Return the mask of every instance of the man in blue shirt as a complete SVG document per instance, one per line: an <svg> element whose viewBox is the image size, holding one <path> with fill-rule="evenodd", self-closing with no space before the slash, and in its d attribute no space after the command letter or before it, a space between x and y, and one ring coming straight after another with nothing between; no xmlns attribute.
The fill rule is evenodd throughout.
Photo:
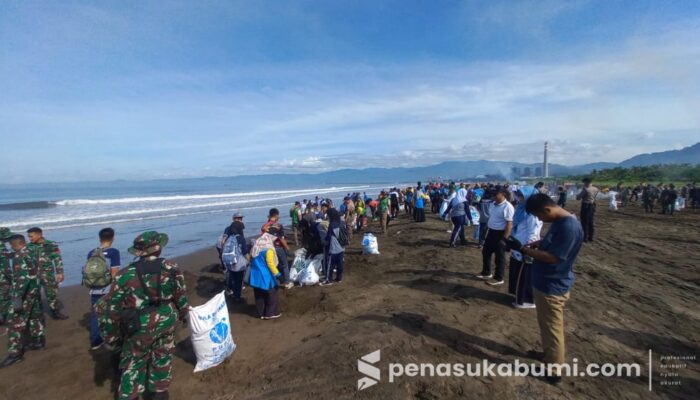
<svg viewBox="0 0 700 400"><path fill-rule="evenodd" d="M573 271L573 266L584 240L584 234L580 223L575 216L557 205L548 195L540 193L532 196L527 200L526 211L544 222L551 223L549 230L542 240L525 246L512 237L506 241L508 248L518 251L534 259L532 267L532 283L544 354L543 361L547 364L565 364L564 315L564 307L575 279ZM553 384L558 384L562 378L548 371L547 380Z"/></svg>
<svg viewBox="0 0 700 400"><path fill-rule="evenodd" d="M98 249L93 249L88 253L87 258L89 260L95 250L101 250L111 269L112 278L119 272L120 266L120 251L112 247L114 241L115 233L112 228L103 228L99 233L100 245ZM90 336L91 350L98 350L104 343L100 333L96 315L95 316L94 305L100 298L109 293L111 285L108 285L101 288L90 288L91 304L90 329Z"/></svg>

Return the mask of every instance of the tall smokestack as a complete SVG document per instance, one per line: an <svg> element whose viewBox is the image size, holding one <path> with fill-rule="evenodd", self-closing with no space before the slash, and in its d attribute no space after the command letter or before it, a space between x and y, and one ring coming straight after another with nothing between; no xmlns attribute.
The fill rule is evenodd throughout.
<svg viewBox="0 0 700 400"><path fill-rule="evenodd" d="M549 177L548 160L548 142L544 142L544 155L543 170L543 174L544 178L548 178Z"/></svg>

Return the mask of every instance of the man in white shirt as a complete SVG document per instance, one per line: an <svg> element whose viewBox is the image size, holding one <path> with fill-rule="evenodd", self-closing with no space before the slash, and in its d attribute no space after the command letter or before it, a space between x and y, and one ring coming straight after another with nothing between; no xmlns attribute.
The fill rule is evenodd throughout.
<svg viewBox="0 0 700 400"><path fill-rule="evenodd" d="M476 278L487 280L487 284L494 286L504 284L503 276L505 268L505 247L504 240L511 235L514 212L514 208L512 204L508 202L509 193L506 187L499 187L494 200L490 208L490 215L487 226L488 228L482 253L483 257L483 268L481 274ZM491 261L493 253L495 256L495 276L491 271Z"/></svg>

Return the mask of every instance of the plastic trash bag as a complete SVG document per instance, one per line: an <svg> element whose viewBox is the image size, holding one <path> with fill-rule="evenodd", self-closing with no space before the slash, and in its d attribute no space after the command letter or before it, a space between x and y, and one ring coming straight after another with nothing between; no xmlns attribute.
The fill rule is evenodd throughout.
<svg viewBox="0 0 700 400"><path fill-rule="evenodd" d="M678 197L674 205L675 211L679 211L685 208L685 199L682 197Z"/></svg>
<svg viewBox="0 0 700 400"><path fill-rule="evenodd" d="M379 254L378 241L374 235L370 233L366 233L363 238L362 244L363 248L363 254Z"/></svg>
<svg viewBox="0 0 700 400"><path fill-rule="evenodd" d="M614 191L610 191L612 192L609 192L609 201L610 199L609 206L609 210L612 211L618 211L617 196L618 193Z"/></svg>
<svg viewBox="0 0 700 400"><path fill-rule="evenodd" d="M301 273L304 269L306 264L306 259L307 250L302 248L295 251L295 256L294 260L290 269L290 280L293 282L297 282L299 277Z"/></svg>
<svg viewBox="0 0 700 400"><path fill-rule="evenodd" d="M440 218L446 221L449 221L449 215L443 217L449 205L449 202L446 200L444 200L441 205L439 211Z"/></svg>
<svg viewBox="0 0 700 400"><path fill-rule="evenodd" d="M311 286L319 283L320 279L318 272L316 271L316 267L315 263L316 259L314 259L306 265L305 269L301 273L299 276L299 282L300 286Z"/></svg>
<svg viewBox="0 0 700 400"><path fill-rule="evenodd" d="M472 224L477 226L480 222L480 214L478 210L475 206L469 206L469 211L471 216Z"/></svg>
<svg viewBox="0 0 700 400"><path fill-rule="evenodd" d="M320 255L316 255L313 259L307 260L307 264L311 264L313 269L318 273L320 274L323 268L323 254L318 254Z"/></svg>

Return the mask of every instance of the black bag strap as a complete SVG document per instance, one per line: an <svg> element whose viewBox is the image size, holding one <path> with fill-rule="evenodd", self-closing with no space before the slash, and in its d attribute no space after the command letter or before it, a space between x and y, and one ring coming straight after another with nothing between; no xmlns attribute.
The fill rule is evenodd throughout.
<svg viewBox="0 0 700 400"><path fill-rule="evenodd" d="M135 271L144 292L148 298L150 305L159 306L162 300L161 297L161 268L163 260L161 257L157 259L152 261L148 261L142 260L135 264ZM147 286L146 286L141 267L146 265L144 264L150 264L149 267L155 266L153 264L158 264L158 270L156 274L157 284L156 292L157 294L156 300L151 296L151 292Z"/></svg>

